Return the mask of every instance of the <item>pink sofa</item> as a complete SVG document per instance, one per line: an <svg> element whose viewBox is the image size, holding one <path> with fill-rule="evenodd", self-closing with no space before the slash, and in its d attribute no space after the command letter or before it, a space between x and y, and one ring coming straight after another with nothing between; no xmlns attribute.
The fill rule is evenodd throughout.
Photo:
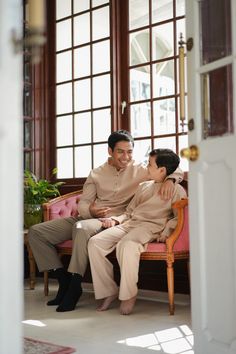
<svg viewBox="0 0 236 354"><path fill-rule="evenodd" d="M189 266L189 236L188 213L188 199L183 199L173 204L173 207L177 209L178 217L178 223L176 228L167 240L166 243L160 243L154 242L149 244L146 252L142 253L141 260L165 260L167 265L167 283L168 287L169 309L170 315L174 315L174 261L178 259L183 259L187 261ZM77 207L80 199L81 191L76 191L53 199L43 205L44 215L44 221L50 220L58 218L78 215ZM59 255L71 255L72 247L72 240L68 240L57 245ZM44 278L44 287L45 295L48 295L48 275L45 271Z"/></svg>

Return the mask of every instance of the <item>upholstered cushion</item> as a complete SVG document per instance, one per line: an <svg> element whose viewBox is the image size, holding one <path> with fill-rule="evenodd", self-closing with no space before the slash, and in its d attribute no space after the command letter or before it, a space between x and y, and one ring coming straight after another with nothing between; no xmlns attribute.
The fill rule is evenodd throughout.
<svg viewBox="0 0 236 354"><path fill-rule="evenodd" d="M71 196L70 198L62 200L56 203L51 205L50 208L49 220L53 220L54 219L68 217L73 216L77 216L78 214L78 204L80 199L80 195L75 195L77 196Z"/></svg>
<svg viewBox="0 0 236 354"><path fill-rule="evenodd" d="M61 248L65 248L72 249L72 240L67 240L58 244L57 245L56 247L59 249Z"/></svg>

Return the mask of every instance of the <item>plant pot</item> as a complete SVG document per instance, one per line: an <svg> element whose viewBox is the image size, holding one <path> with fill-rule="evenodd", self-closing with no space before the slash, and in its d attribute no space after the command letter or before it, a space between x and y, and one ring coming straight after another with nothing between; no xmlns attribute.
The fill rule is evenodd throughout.
<svg viewBox="0 0 236 354"><path fill-rule="evenodd" d="M24 227L28 229L31 226L38 223L42 222L42 218L43 214L42 212L42 208L41 204L24 204Z"/></svg>

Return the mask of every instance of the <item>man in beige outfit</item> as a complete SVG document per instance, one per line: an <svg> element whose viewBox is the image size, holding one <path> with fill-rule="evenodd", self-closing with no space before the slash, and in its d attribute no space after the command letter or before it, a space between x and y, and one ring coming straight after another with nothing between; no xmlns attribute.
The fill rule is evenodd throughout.
<svg viewBox="0 0 236 354"><path fill-rule="evenodd" d="M101 166L91 171L84 185L82 195L79 204L79 218L72 217L45 222L31 227L29 231L29 242L33 252L39 271L51 270L59 283L59 288L56 297L47 303L49 306L54 305L59 305L56 310L59 312L70 311L74 309L78 300L82 293L81 282L88 263L88 256L87 245L89 238L102 230L102 223L99 218L122 214L136 191L140 183L148 179L147 169L141 164L135 163L132 159L133 148L134 142L132 136L126 131L114 131L108 138L108 150L109 156L108 161ZM67 272L64 268L58 255L55 245L71 238L73 239L73 247L71 261ZM172 178L177 182L182 180L182 171L178 169L166 182L160 192L163 198L170 198L174 186Z"/></svg>
<svg viewBox="0 0 236 354"><path fill-rule="evenodd" d="M172 151L168 149L156 149L151 152L149 158L149 164L147 168L150 181L141 184L127 208L125 213L121 215L103 219L103 226L106 230L96 235L89 240L88 247L89 256L94 288L96 299L104 299L98 310L102 311L108 309L112 301L117 298L118 294L121 301L120 311L123 315L131 313L136 299L140 254L145 251L148 242L156 240L160 242L164 242L176 225L177 219L172 208L172 203L182 198L186 198L186 192L180 185L176 184L172 198L168 200L164 200L160 198L159 192L166 177L175 171L179 163L179 157ZM121 275L119 293L117 285L113 278L113 266L106 256L116 248L117 259L120 267Z"/></svg>

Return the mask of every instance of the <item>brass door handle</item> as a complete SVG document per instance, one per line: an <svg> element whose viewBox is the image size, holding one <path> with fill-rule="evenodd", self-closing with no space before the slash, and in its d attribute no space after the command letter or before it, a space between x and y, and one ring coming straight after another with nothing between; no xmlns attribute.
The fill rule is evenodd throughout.
<svg viewBox="0 0 236 354"><path fill-rule="evenodd" d="M180 152L181 157L186 158L191 161L196 161L198 159L199 155L199 150L197 146L195 145L193 145L187 148L182 149Z"/></svg>

